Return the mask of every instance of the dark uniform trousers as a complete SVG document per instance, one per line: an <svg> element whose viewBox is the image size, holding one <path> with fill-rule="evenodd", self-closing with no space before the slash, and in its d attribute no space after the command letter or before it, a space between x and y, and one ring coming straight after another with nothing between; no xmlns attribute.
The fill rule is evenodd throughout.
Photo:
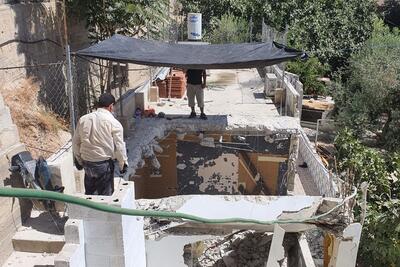
<svg viewBox="0 0 400 267"><path fill-rule="evenodd" d="M83 161L83 167L85 171L84 186L85 184L85 195L112 195L114 190L114 163L112 159L103 161L97 162Z"/></svg>

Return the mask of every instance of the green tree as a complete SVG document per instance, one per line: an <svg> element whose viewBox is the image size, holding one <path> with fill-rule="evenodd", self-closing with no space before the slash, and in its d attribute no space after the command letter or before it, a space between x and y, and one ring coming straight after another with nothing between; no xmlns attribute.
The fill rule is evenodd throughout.
<svg viewBox="0 0 400 267"><path fill-rule="evenodd" d="M94 43L108 38L117 33L129 36L137 36L150 35L154 37L158 37L162 35L160 30L167 19L169 15L169 0L142 0L138 1L122 0L105 0L101 1L95 0L67 0L67 7L68 14L74 14L79 18L86 21L86 25L89 32L89 37ZM110 83L112 75L111 61L99 60L100 64L99 71L100 89L102 93L110 90Z"/></svg>
<svg viewBox="0 0 400 267"><path fill-rule="evenodd" d="M223 0L219 1L207 0L181 0L184 13L191 12L201 12L203 16L203 25L207 32L212 27L210 23L213 17L219 18L223 15L229 13L235 16L240 17L248 21L252 19L254 26L254 36L260 36L256 33L261 31L261 21L263 20L270 26L279 31L289 28L289 44L296 47L313 53L323 64L327 63L331 66L331 70L334 71L346 65L348 59L353 51L359 49L370 36L372 29L372 24L375 12L375 2L371 0L276 0L269 1L255 0Z"/></svg>
<svg viewBox="0 0 400 267"><path fill-rule="evenodd" d="M347 60L354 51L362 47L364 43L370 36L372 29L374 14L374 2L371 0L304 0L300 8L295 9L291 14L291 22L289 28L289 43L293 46L308 51L320 59L322 63L326 63L330 65L332 72L347 65Z"/></svg>
<svg viewBox="0 0 400 267"><path fill-rule="evenodd" d="M169 0L142 0L138 1L122 0L106 0L102 1L94 0L87 0L83 1L77 0L68 0L68 13L73 14L86 21L89 32L89 37L95 41L103 40L111 36L116 33L132 36L148 34L153 34L155 37L159 32L159 28L168 18L168 10Z"/></svg>
<svg viewBox="0 0 400 267"><path fill-rule="evenodd" d="M302 83L303 83L304 89L305 94L313 94L324 95L326 92L326 86L323 82L317 79L325 76L329 69L327 65L322 64L316 57L312 57L305 61L298 60L294 61L288 63L286 70L290 72L298 74Z"/></svg>
<svg viewBox="0 0 400 267"><path fill-rule="evenodd" d="M338 119L341 123L354 129L359 136L367 130L371 131L377 134L379 142L390 150L399 150L400 140L400 33L398 29L392 30L385 26L382 20L376 20L374 24L374 30L371 39L368 40L362 49L351 57L346 81L342 83L337 83L334 85L335 97L339 113Z"/></svg>
<svg viewBox="0 0 400 267"><path fill-rule="evenodd" d="M222 0L218 1L212 0L180 0L182 7L182 11L184 15L191 12L198 12L202 13L202 23L206 31L210 30L212 26L211 21L220 18L224 15L228 15L229 14L233 16L242 17L243 19L247 19L246 9L247 9L249 1L243 0Z"/></svg>
<svg viewBox="0 0 400 267"><path fill-rule="evenodd" d="M229 43L240 43L248 41L249 34L248 30L249 30L248 24L246 20L236 17L230 14L225 14L220 18L213 18L211 21L211 29L206 35L205 39L210 42L214 44Z"/></svg>
<svg viewBox="0 0 400 267"><path fill-rule="evenodd" d="M335 144L337 151L338 169L339 173L344 173L343 179L358 187L363 182L369 182L367 205L367 215L363 227L359 252L359 261L364 267L387 266L400 266L400 203L399 199L400 189L400 155L397 153L383 153L363 145L356 138L351 130L344 128L338 135L335 140ZM359 220L361 214L360 207L356 207L355 212L356 219Z"/></svg>

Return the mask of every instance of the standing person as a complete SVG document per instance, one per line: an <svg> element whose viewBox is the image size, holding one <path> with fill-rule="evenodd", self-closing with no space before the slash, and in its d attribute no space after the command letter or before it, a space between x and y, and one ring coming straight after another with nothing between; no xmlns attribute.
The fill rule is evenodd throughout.
<svg viewBox="0 0 400 267"><path fill-rule="evenodd" d="M206 120L207 118L204 112L204 89L206 86L206 71L199 69L188 69L186 73L187 81L187 90L188 104L191 109L191 113L189 118L196 118L195 105L195 97L197 101L197 104L201 111L200 118Z"/></svg>
<svg viewBox="0 0 400 267"><path fill-rule="evenodd" d="M102 195L112 195L114 188L114 157L118 160L121 175L125 173L128 166L127 162L126 147L123 137L123 128L119 121L115 119L112 113L115 102L114 96L108 93L104 93L99 97L97 110L81 117L78 123L73 139L73 151L76 162L84 168L85 172L84 182L86 195L91 195L95 194Z"/></svg>

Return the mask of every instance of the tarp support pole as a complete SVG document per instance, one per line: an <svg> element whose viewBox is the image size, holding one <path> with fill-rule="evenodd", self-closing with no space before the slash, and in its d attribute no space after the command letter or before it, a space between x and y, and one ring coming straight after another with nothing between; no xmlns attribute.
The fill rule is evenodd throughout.
<svg viewBox="0 0 400 267"><path fill-rule="evenodd" d="M72 67L70 49L70 47L67 43L66 47L66 51L67 71L67 88L69 100L70 116L70 126L71 136L75 135L74 134L75 128L75 116L74 101L73 86L72 71Z"/></svg>

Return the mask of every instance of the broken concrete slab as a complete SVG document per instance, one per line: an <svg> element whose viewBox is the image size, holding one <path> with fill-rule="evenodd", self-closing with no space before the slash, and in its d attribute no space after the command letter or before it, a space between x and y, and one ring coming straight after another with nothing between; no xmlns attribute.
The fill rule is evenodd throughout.
<svg viewBox="0 0 400 267"><path fill-rule="evenodd" d="M334 239L333 250L333 254L331 258L328 267L352 267L356 266L357 256L360 239L361 236L362 226L360 223L353 223L348 226L343 232L343 237Z"/></svg>
<svg viewBox="0 0 400 267"><path fill-rule="evenodd" d="M330 216L320 218L310 221L313 216L319 214L318 209L323 199L322 197L315 197L305 196L310 199L311 206L299 205L296 212L296 197L284 196L286 197L268 196L220 195L216 196L199 195L195 196L189 195L157 199L142 199L136 200L138 208L149 210L178 211L188 202L193 198L201 199L203 196L205 200L210 198L220 201L225 201L231 205L245 201L252 203L247 205L255 206L260 205L260 210L252 215L245 211L238 217L247 218L256 218L261 219L270 216L268 205L272 203L280 203L279 199L287 203L280 214L276 213L279 220L289 220L290 222L281 221L280 226L287 232L302 232L307 230L316 228L318 226L322 227L326 226L337 231L343 230L348 225L344 221L345 214L339 211L333 211ZM145 218L145 233L157 231L156 223L160 222L158 230L160 230L159 235L166 231L174 231L179 229L193 233L205 234L205 229L218 231L225 233L236 229L253 230L271 232L273 231L273 225L265 225L245 222L235 223L214 224L210 223L206 224L199 222L175 219L169 219ZM205 209L203 204L203 209L196 210L192 215L210 216L211 215L221 218L231 218L239 215L237 214L229 214L220 211L216 214L209 209ZM337 224L331 224L331 217L336 217ZM214 207L218 206L208 200L208 206ZM285 209L290 212L284 212ZM170 228L167 227L171 223ZM179 224L172 224L171 222ZM250 213L252 208L250 207Z"/></svg>
<svg viewBox="0 0 400 267"><path fill-rule="evenodd" d="M278 218L284 211L293 213L305 209L309 208L320 201L320 197L300 196L295 196L289 197L285 196L279 197L263 205L244 200L234 201L226 201L216 196L210 196L207 195L203 196L194 196L176 211L179 212L210 219L224 219L229 218L246 219L250 219L264 221L270 221L277 220ZM211 209L204 209L204 207L214 207Z"/></svg>

